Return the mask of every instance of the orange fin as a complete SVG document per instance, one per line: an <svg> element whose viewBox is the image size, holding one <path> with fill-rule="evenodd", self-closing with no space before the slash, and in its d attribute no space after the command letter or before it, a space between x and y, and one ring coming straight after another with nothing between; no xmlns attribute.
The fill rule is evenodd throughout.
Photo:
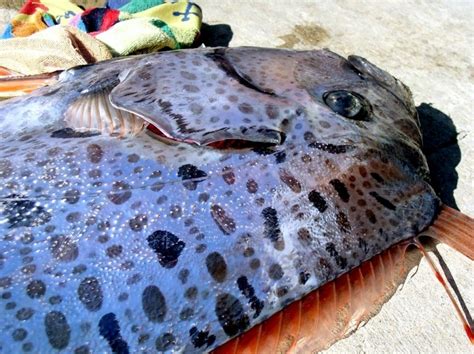
<svg viewBox="0 0 474 354"><path fill-rule="evenodd" d="M1 66L0 67L0 77L15 76L20 76L21 74L17 72L11 70L5 67Z"/></svg>
<svg viewBox="0 0 474 354"><path fill-rule="evenodd" d="M393 246L345 274L315 290L240 336L231 340L215 350L214 353L294 353L317 352L325 349L337 341L348 336L362 324L374 316L405 280L410 270L418 265L422 255L426 256L430 266L434 267L433 263L416 239L406 241ZM419 235L430 236L452 247L472 259L474 255L473 235L474 231L474 220L448 207L443 206L438 217L431 227ZM464 328L470 340L473 341L473 333L448 289L448 294L452 300L458 315L463 322ZM439 273L435 270L438 279L444 284L446 283ZM421 251L407 246L414 243Z"/></svg>
<svg viewBox="0 0 474 354"><path fill-rule="evenodd" d="M60 72L54 72L48 73L35 75L23 76L8 76L0 77L0 97L4 98L20 96L31 92L41 87L49 85L55 83Z"/></svg>
<svg viewBox="0 0 474 354"><path fill-rule="evenodd" d="M414 243L423 255L427 261L431 269L440 283L441 283L455 309L457 315L461 321L464 329L471 343L474 344L474 333L468 322L464 316L462 311L457 302L452 292L448 286L445 278L440 274L442 274L430 256L421 243L418 238L415 238Z"/></svg>
<svg viewBox="0 0 474 354"><path fill-rule="evenodd" d="M411 242L407 241L393 246L380 254L363 263L358 267L317 289L299 300L294 302L262 323L254 327L247 332L216 349L214 353L296 353L317 352L325 349L337 341L347 336L378 312L381 307L395 292L400 284L404 282L409 271L418 264L421 255L415 248L407 248Z"/></svg>
<svg viewBox="0 0 474 354"><path fill-rule="evenodd" d="M474 261L474 219L467 216L456 210L446 206L442 206L440 213L432 226L420 234L423 236L429 236L447 245L466 256L470 259Z"/></svg>

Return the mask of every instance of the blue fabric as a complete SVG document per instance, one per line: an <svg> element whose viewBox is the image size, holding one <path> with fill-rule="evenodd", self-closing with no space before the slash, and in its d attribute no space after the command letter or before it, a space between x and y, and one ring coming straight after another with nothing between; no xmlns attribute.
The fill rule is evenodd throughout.
<svg viewBox="0 0 474 354"><path fill-rule="evenodd" d="M11 24L8 24L5 29L3 35L2 33L1 39L4 39L13 38L13 34L12 32L13 28Z"/></svg>
<svg viewBox="0 0 474 354"><path fill-rule="evenodd" d="M123 6L130 2L132 0L109 0L106 5L108 8L117 9L118 9Z"/></svg>

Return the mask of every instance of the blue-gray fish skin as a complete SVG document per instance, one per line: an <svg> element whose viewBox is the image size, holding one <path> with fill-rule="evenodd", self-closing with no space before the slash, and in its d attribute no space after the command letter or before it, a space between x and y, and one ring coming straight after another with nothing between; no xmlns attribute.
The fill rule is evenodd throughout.
<svg viewBox="0 0 474 354"><path fill-rule="evenodd" d="M295 51L255 48L219 48L169 52L122 59L72 69L62 73L57 84L38 90L28 96L3 102L0 108L0 351L45 353L59 351L72 353L105 352L206 352L250 328L292 302L399 241L415 235L431 223L439 203L427 180L427 165L420 150L421 140L416 112L409 90L395 78L360 57L343 58L327 50ZM87 125L78 131L66 124L65 114L78 102L87 102L102 93L116 109L126 111L159 129L168 138L158 137L147 129L132 135L117 136Z"/></svg>

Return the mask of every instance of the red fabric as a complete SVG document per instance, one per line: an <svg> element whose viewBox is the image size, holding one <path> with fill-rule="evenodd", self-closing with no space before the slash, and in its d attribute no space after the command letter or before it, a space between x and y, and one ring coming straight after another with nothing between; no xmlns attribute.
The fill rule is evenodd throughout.
<svg viewBox="0 0 474 354"><path fill-rule="evenodd" d="M91 8L86 10L79 15L80 21L84 27L85 31L94 36L105 31L111 27L119 21L120 11L115 9L99 8ZM81 28L81 24L77 27Z"/></svg>
<svg viewBox="0 0 474 354"><path fill-rule="evenodd" d="M30 15L34 14L38 8L47 12L48 8L48 7L43 4L39 1L29 0L27 0L23 6L21 8L19 12L23 14Z"/></svg>

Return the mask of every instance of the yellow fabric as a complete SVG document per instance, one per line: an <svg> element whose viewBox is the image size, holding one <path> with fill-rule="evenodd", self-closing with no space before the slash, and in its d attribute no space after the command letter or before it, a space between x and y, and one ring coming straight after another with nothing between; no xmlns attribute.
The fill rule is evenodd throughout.
<svg viewBox="0 0 474 354"><path fill-rule="evenodd" d="M38 6L32 14L19 13L11 20L12 30L15 37L24 37L29 36L36 32L46 29L48 26L44 21L43 17L47 15L53 18L57 23L66 24L72 16L83 12L83 10L78 6L67 0L42 0L37 6Z"/></svg>
<svg viewBox="0 0 474 354"><path fill-rule="evenodd" d="M59 70L112 58L111 54L105 45L91 36L73 27L59 25L51 27L27 37L21 37L2 40L0 47L0 66L2 66L25 75L30 75Z"/></svg>
<svg viewBox="0 0 474 354"><path fill-rule="evenodd" d="M34 14L30 15L19 14L12 19L11 23L13 27L13 33L18 37L24 37L29 36L34 33L43 30L47 28L47 25L43 21L44 10L37 10Z"/></svg>
<svg viewBox="0 0 474 354"><path fill-rule="evenodd" d="M79 14L84 11L78 6L70 1L66 0L41 0L41 3L48 8L47 13L54 17L56 21L62 24L67 24L67 23L72 15L72 13ZM64 16L69 13L71 14L68 16Z"/></svg>
<svg viewBox="0 0 474 354"><path fill-rule="evenodd" d="M173 49L184 47L191 46L199 33L202 22L202 13L199 7L186 1L182 1L174 3L166 3L138 13L132 14L124 12L119 15L121 21L106 31L95 37L107 45L114 55L119 55L121 56L136 53L152 52L167 47ZM173 13L185 13L189 12L188 21L182 21L183 16L177 16ZM165 24L158 25L156 21L161 21Z"/></svg>
<svg viewBox="0 0 474 354"><path fill-rule="evenodd" d="M175 47L176 41L174 40L161 30L148 21L148 19L145 18L141 19L132 19L118 23L108 30L96 36L97 39L104 43L115 56L125 56L134 53L143 53L156 51L166 47L171 48Z"/></svg>

